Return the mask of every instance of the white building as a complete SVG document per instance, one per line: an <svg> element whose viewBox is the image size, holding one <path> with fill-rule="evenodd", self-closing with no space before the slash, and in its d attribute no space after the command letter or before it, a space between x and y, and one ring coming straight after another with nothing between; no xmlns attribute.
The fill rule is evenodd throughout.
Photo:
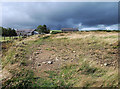
<svg viewBox="0 0 120 89"><path fill-rule="evenodd" d="M36 30L35 32L35 29L24 29L20 30L20 29L16 31L17 33L17 35L21 36L19 35L24 36L28 36L32 35L39 34Z"/></svg>

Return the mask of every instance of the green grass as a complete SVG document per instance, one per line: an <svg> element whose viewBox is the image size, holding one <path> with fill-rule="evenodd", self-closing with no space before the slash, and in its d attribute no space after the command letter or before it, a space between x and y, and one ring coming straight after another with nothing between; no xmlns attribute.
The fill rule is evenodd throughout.
<svg viewBox="0 0 120 89"><path fill-rule="evenodd" d="M90 66L87 61L83 62L82 63L82 64L78 70L76 71L81 71L81 73L85 75L89 75L93 77L99 77L103 76L106 72L104 69L98 68L94 66Z"/></svg>
<svg viewBox="0 0 120 89"><path fill-rule="evenodd" d="M17 36L13 37L9 38L11 37L5 37L5 39L4 41L4 37L0 37L0 42L7 41L11 41L15 39L16 37L16 39L21 38L22 38L22 36L18 37L20 36Z"/></svg>
<svg viewBox="0 0 120 89"><path fill-rule="evenodd" d="M62 33L62 31L60 30L51 30L50 33L53 34Z"/></svg>
<svg viewBox="0 0 120 89"><path fill-rule="evenodd" d="M114 36L102 37L105 39L112 38L115 39L113 38L118 38L118 36L114 35L116 36Z"/></svg>
<svg viewBox="0 0 120 89"><path fill-rule="evenodd" d="M108 86L115 87L117 86L117 80L118 76L116 72L113 72L116 74L109 75L107 75L115 70L110 69L109 71L107 68L103 68L96 65L94 65L88 61L86 60L85 62L84 58L86 58L87 50L90 49L94 48L94 50L93 51L99 48L105 48L103 47L107 44L101 42L95 37L83 39L70 40L65 38L57 39L51 39L51 36L44 36L46 37L41 37L37 40L33 41L29 41L22 43L22 41L17 45L16 46L18 47L9 50L6 58L4 58L3 65L4 66L9 63L11 64L20 63L21 66L19 66L20 70L21 71L14 70L10 70L10 72L15 76L4 83L6 84L3 84L3 88L8 88L8 84L11 88L19 88L19 87L23 88L27 88L31 87L33 88L38 87L49 87L53 88L62 87L73 87L77 86L86 87L92 87L93 85L97 85L97 83L99 83L104 87ZM43 72L48 74L48 76L46 77L39 77L34 76L34 72L31 69L27 68L27 64L28 66L31 62L32 61L28 61L29 57L37 48L37 46L46 44L50 45L49 43L53 43L52 45L54 45L58 47L57 45L61 43L66 47L69 41L70 42L72 41L71 45L74 47L76 44L80 46L81 48L80 50L84 53L86 53L86 54L82 54L80 55L78 60L78 64L65 64L64 66L57 70L51 71L47 71ZM47 50L51 51L53 49L49 48L44 49ZM89 46L84 47L83 45L89 44ZM84 43L84 44L82 43L83 41ZM32 50L29 49L31 48Z"/></svg>
<svg viewBox="0 0 120 89"><path fill-rule="evenodd" d="M13 71L9 71L13 73L14 73L15 76L4 83L4 85L2 85L2 89L8 88L15 89L20 89L18 88L22 89L27 88L27 89L32 87L32 82L34 82L34 76L33 78L34 75L32 71L31 70L21 69L21 71L17 72ZM9 86L8 87L8 85L9 85Z"/></svg>
<svg viewBox="0 0 120 89"><path fill-rule="evenodd" d="M95 85L100 82L100 85L103 85L105 87L110 87L108 86L114 87L118 86L117 85L116 81L118 77L117 74L109 76L107 73L108 71L105 69L98 67L94 66L90 66L90 64L86 61L85 63L82 59L81 61L80 59L81 63L80 65L74 64L69 64L68 66L68 64L62 67L62 69L61 67L59 71L45 71L45 73L49 74L48 78L46 78L46 84L42 86L45 87L43 86L54 87L59 87L57 86L64 87L76 87L73 85L78 85L82 87L84 86L85 87L93 87L91 86ZM84 80L82 79L83 75L86 79ZM98 79L101 79L97 81L96 79L100 78ZM84 82L86 83L82 84L82 82ZM88 81L87 82L86 82L84 81ZM88 77L88 80L87 79ZM110 83L111 82L113 83Z"/></svg>
<svg viewBox="0 0 120 89"><path fill-rule="evenodd" d="M33 71L30 69L24 67L26 67L33 62L27 59L29 59L29 55L31 55L33 51L35 51L37 48L32 46L42 45L40 44L43 43L44 40L49 41L48 38L49 40L49 36L46 37L42 37L38 39L40 40L36 41L29 41L25 42L21 41L20 42L19 44L13 46L17 46L15 48L11 48L6 54L8 56L3 57L2 59L2 63L3 67L2 65L3 69L6 65L7 67L7 64L14 65L12 64L18 63L21 65L16 67L20 68L19 69L19 71L15 69L13 70L9 70L10 73L13 73L11 74L15 77L13 77L4 83L2 88L4 89L5 88L20 88L18 87L23 88L36 87L34 86L40 87L38 86L40 85L35 83L36 79L35 81L34 77L35 79ZM42 86L46 86L47 88L47 80L45 80L41 82L41 84ZM33 47L32 50L28 50L31 48L29 47Z"/></svg>
<svg viewBox="0 0 120 89"><path fill-rule="evenodd" d="M54 49L49 48L45 48L45 50L52 51Z"/></svg>

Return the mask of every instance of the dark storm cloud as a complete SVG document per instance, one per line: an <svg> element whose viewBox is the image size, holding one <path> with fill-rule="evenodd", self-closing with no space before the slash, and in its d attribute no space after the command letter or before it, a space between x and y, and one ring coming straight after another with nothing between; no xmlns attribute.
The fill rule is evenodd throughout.
<svg viewBox="0 0 120 89"><path fill-rule="evenodd" d="M3 3L3 14L2 12L3 18L3 26L17 28L35 28L40 24L46 24L52 28L57 27L55 28L66 27L72 27L77 26L80 24L84 25L85 26L96 26L100 24L106 25L106 26L110 25L117 24L118 14L118 6L116 1L116 3L112 2L89 2L85 3L81 2L62 2L64 3L58 2L54 2L44 3L41 2L37 3Z"/></svg>

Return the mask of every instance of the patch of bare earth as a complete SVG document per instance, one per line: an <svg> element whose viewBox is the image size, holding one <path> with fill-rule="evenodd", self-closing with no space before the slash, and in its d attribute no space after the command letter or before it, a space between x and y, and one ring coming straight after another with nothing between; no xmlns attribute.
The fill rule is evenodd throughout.
<svg viewBox="0 0 120 89"><path fill-rule="evenodd" d="M44 37L49 36L51 37L46 38L41 41L40 42L40 38L38 35L32 36L21 41L21 42L17 42L16 46L17 44L18 46L22 41L24 44L31 41L36 42L36 43L30 46L29 50L34 53L29 54L26 60L30 60L31 64L30 62L29 65L25 66L27 69L27 67L32 69L37 77L45 77L49 75L43 71L47 71L58 70L64 65L69 64L78 64L79 66L80 60L86 60L102 68L111 68L117 70L118 64L118 49L115 47L118 47L118 33L97 32L79 32L77 33L63 33L51 35L50 34L46 35L41 35ZM4 70L7 69L17 71L19 71L19 64L15 64L17 63L10 65L9 65L3 70L4 78L4 79L9 77L9 79L11 75L8 70ZM79 82L84 84L80 84L83 85L86 83L86 80L90 80L89 81L93 78L91 76L89 77L85 77L87 76L83 74L81 80L78 77L78 84L74 85L75 87L78 86L79 88ZM72 75L74 76L81 77L77 74L76 75ZM114 73L110 72L112 73L111 75ZM101 82L103 81L102 79ZM75 72L77 73L79 72ZM80 82L81 81L83 82Z"/></svg>
<svg viewBox="0 0 120 89"><path fill-rule="evenodd" d="M102 67L106 66L107 67L112 67L117 68L117 60L118 58L117 49L112 48L111 49L110 44L113 45L118 41L117 39L119 38L115 37L117 38L109 38L110 35L111 36L116 36L119 34L117 33L109 33L101 32L97 33L93 32L87 32L83 33L64 33L53 35L51 39L53 39L52 41L44 42L44 44L37 47L37 51L34 52L31 56L30 60L33 60L33 64L32 67L34 70L37 76L42 76L42 73L44 77L45 76L47 75L43 74L44 71L52 70L56 70L60 68L63 65L67 63L74 63L75 61L76 65L78 63L80 58L82 58L88 60L95 61L97 65L99 65ZM95 40L93 39L89 39L93 37L94 35L94 38L98 38L98 40L98 41L93 41ZM102 46L102 43L105 43L104 46ZM107 39L104 39L104 37L108 37ZM98 42L100 39L101 41L100 43ZM112 41L111 43L112 39L114 40L113 43ZM69 39L64 39L64 38L68 38ZM111 40L111 41L107 41L107 40ZM107 43L109 44L106 44Z"/></svg>

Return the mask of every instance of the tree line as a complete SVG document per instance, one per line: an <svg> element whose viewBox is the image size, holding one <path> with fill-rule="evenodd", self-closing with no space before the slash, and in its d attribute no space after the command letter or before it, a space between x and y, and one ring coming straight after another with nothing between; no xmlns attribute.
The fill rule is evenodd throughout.
<svg viewBox="0 0 120 89"><path fill-rule="evenodd" d="M16 29L6 28L0 27L1 31L2 29L2 34L1 34L4 38L5 41L5 37L10 37L10 38L14 36L17 36L17 34L15 30Z"/></svg>
<svg viewBox="0 0 120 89"><path fill-rule="evenodd" d="M11 37L16 36L17 36L17 33L15 29L9 28L0 27L0 30L2 34L1 34L3 38L4 36L4 41L5 39L5 37L10 37L11 40ZM45 25L40 25L34 30L36 31L40 34L46 33L44 34L50 33L50 29Z"/></svg>

